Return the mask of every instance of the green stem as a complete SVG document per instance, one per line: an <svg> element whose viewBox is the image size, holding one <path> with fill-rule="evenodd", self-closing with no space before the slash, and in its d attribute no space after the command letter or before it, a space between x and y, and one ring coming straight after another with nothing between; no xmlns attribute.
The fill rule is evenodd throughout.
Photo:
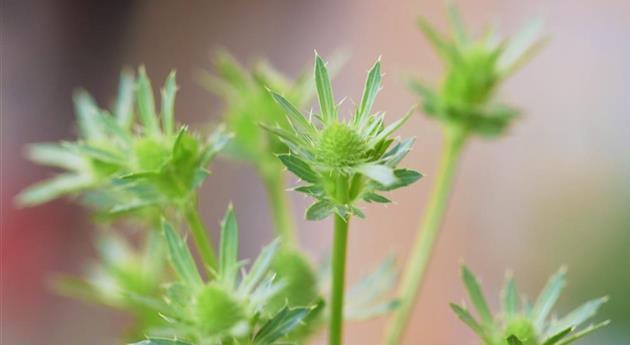
<svg viewBox="0 0 630 345"><path fill-rule="evenodd" d="M402 279L399 296L400 300L400 306L395 312L387 330L385 341L385 345L396 345L400 343L408 322L428 265L431 255L445 212L449 194L452 186L455 169L461 152L465 136L465 132L456 128L446 132L444 148L432 193L422 221Z"/></svg>
<svg viewBox="0 0 630 345"><path fill-rule="evenodd" d="M334 224L334 237L332 259L332 278L331 301L331 312L329 334L329 345L341 345L343 333L343 315L344 295L345 277L346 255L347 241L350 216L342 217L335 213Z"/></svg>
<svg viewBox="0 0 630 345"><path fill-rule="evenodd" d="M295 228L291 214L291 207L287 198L287 194L285 190L284 175L281 168L264 168L260 169L267 192L276 233L280 236L284 245L293 246L297 243Z"/></svg>
<svg viewBox="0 0 630 345"><path fill-rule="evenodd" d="M194 198L195 202L191 202L186 208L185 212L185 216L194 240L202 260L206 267L214 269L217 267L217 258L214 251L214 245L209 237L206 229L197 210L196 198Z"/></svg>

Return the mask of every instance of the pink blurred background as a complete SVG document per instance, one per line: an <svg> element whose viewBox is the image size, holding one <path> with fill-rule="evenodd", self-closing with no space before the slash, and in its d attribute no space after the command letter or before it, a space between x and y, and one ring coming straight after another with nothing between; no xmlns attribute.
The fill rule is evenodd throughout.
<svg viewBox="0 0 630 345"><path fill-rule="evenodd" d="M367 68L381 55L386 79L375 108L386 109L390 119L399 117L416 101L399 80L405 72L431 81L439 77L442 66L414 24L420 14L445 29L444 1L166 1L32 1L4 0L1 5L1 151L2 180L1 201L1 344L112 344L126 321L121 315L94 306L56 296L45 285L51 272L78 273L93 254L89 217L79 206L65 200L30 209L15 209L12 199L22 188L53 173L25 161L22 150L26 143L72 138L75 132L71 96L74 87L83 87L92 92L101 104L108 104L115 94L119 69L144 63L156 84L174 67L180 87L176 108L178 120L196 126L219 119L221 103L196 84L195 73L200 68L210 68L210 56L217 47L226 48L243 62L262 55L291 76L312 63L314 49L326 57L339 50L351 53L347 64L334 80L336 94L358 100ZM581 344L626 344L630 342L630 88L630 2L626 0L576 1L458 1L468 26L479 29L487 20L498 23L504 33L513 33L533 16L542 16L552 40L544 51L505 85L500 95L527 112L500 141L472 141L465 153L446 220L405 344L475 344L474 336L450 311L446 302L465 298L457 271L462 260L479 273L494 307L505 270L512 268L523 291L535 296L548 276L564 263L569 267L569 285L558 307L561 313L593 296L611 295L599 318L612 318L613 324ZM439 126L421 116L415 116L400 135L417 137L416 147L405 163L427 174L421 182L392 195L395 205L366 207L368 220L354 222L349 245L349 282L353 282L393 252L404 262L431 185L441 145ZM265 194L254 171L240 162L215 162L212 175L203 188L202 208L206 223L214 228L229 201L235 202L244 240L241 256L252 257L272 236ZM300 222L300 241L316 259L325 253L330 239L329 222ZM346 334L347 344L372 344L382 336L384 318L350 325ZM294 194L296 220L301 218L308 200Z"/></svg>

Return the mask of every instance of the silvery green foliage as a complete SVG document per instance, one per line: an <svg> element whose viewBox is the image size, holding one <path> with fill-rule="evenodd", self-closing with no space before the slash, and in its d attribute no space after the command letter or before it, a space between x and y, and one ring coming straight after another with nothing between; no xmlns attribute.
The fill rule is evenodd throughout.
<svg viewBox="0 0 630 345"><path fill-rule="evenodd" d="M291 126L289 130L276 126L265 126L288 146L290 153L278 156L285 166L306 184L294 189L313 197L317 200L307 211L306 218L312 220L323 219L334 213L344 217L350 214L363 217L363 213L356 205L358 200L386 203L390 201L379 193L399 188L411 184L422 176L416 171L398 168L400 162L410 150L414 139L409 139L398 142L392 135L411 116L412 110L401 119L387 126L384 125L384 115L370 113L376 97L381 85L380 60L369 71L362 99L351 119L346 121L340 118L325 64L320 57L316 55L314 78L319 101L320 114L304 115L284 97L272 91L273 98L285 111L287 119Z"/></svg>
<svg viewBox="0 0 630 345"><path fill-rule="evenodd" d="M451 307L458 317L472 329L481 339L483 344L488 345L567 345L608 324L608 321L581 327L595 315L600 306L607 301L607 297L598 298L587 302L560 318L550 315L566 283L565 278L566 269L562 268L550 278L548 282L539 295L534 304L530 304L527 299L520 303L516 285L511 275L507 277L502 293L502 309L499 313L492 315L478 281L471 271L465 265L462 269L462 277L471 302L478 314L478 319L475 319L465 307L451 303Z"/></svg>
<svg viewBox="0 0 630 345"><path fill-rule="evenodd" d="M219 131L205 138L191 132L183 125L177 129L174 119L175 94L177 89L174 72L169 75L162 90L160 113L157 112L150 81L145 72L144 68L140 68L137 80L130 72L122 72L118 97L112 111L99 108L93 98L85 91L76 92L74 99L80 135L76 141L56 143L32 144L28 150L28 157L38 163L62 169L63 173L28 188L18 196L18 202L23 205L37 205L65 195L80 196L98 211L110 216L131 212L152 214L156 217L167 207L178 207L189 202L196 189L208 175L207 166L215 155L226 143L228 137Z"/></svg>
<svg viewBox="0 0 630 345"><path fill-rule="evenodd" d="M440 34L423 18L419 18L418 25L445 65L446 73L439 86L434 88L415 80L410 80L410 88L422 98L425 112L448 126L455 126L478 135L490 137L503 133L512 120L517 116L518 111L510 106L495 101L495 93L501 83L509 76L537 53L546 40L538 38L541 26L541 21L533 21L512 39L501 39L495 29L488 29L479 39L475 39L466 31L456 8L451 4L448 9L450 29L450 36Z"/></svg>
<svg viewBox="0 0 630 345"><path fill-rule="evenodd" d="M284 283L275 279L275 275L270 268L279 248L279 242L274 242L263 249L248 271L243 270L243 263L238 260L239 237L235 214L230 206L221 225L221 239L218 266L216 270L203 270L209 275L209 279L204 279L197 266L183 238L177 234L171 225L163 222L164 237L168 248L169 261L178 279L166 285L162 299L146 298L141 299L147 306L152 306L166 321L163 327L150 330L149 334L166 337L162 339L147 340L144 344L157 344L177 339L197 345L224 344L247 344L258 345L273 344L286 336L313 312L314 306L286 307L270 311L268 307L270 299L280 292Z"/></svg>

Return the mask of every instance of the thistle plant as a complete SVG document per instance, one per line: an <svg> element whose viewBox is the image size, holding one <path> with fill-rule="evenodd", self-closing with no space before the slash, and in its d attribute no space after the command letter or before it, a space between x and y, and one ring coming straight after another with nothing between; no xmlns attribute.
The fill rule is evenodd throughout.
<svg viewBox="0 0 630 345"><path fill-rule="evenodd" d="M244 264L238 258L239 234L235 215L230 205L221 224L221 238L218 268L207 281L203 279L185 242L167 222L163 224L164 237L168 247L169 261L179 280L165 286L163 299L142 299L145 303L156 308L166 321L165 327L150 330L148 332L165 338L149 338L148 343L172 343L169 339L178 339L176 344L187 343L199 345L214 344L237 344L270 345L283 338L299 325L313 310L314 306L307 306L292 308L285 306L277 310L269 310L268 301L281 290L282 281L277 281L275 275L269 269L279 247L278 240L264 248L247 273L238 276Z"/></svg>
<svg viewBox="0 0 630 345"><path fill-rule="evenodd" d="M329 343L333 345L341 344L343 316L345 264L349 221L352 215L364 217L363 213L355 204L360 200L371 202L390 202L379 192L388 191L411 184L422 176L417 172L396 167L409 151L413 143L412 139L399 142L390 149L395 140L390 136L412 115L411 111L403 118L385 127L382 114L372 114L371 109L381 85L380 60L369 71L361 101L352 118L346 121L340 118L326 67L322 59L316 53L314 77L319 103L319 114L304 115L284 97L272 91L272 96L285 111L292 130L266 126L269 131L277 135L289 149L291 153L278 155L284 166L306 183L294 189L317 199L306 211L306 219L318 221L334 214L334 236L332 258Z"/></svg>
<svg viewBox="0 0 630 345"><path fill-rule="evenodd" d="M462 150L470 136L479 136L488 138L496 137L505 132L518 113L516 109L497 101L495 94L501 83L535 54L546 40L537 38L540 27L539 22L533 22L511 40L500 40L495 30L488 30L480 39L473 39L466 30L454 5L448 4L448 15L451 31L450 37L440 34L423 18L418 19L418 25L445 65L445 72L439 87L432 88L417 80L409 80L410 88L421 97L425 113L440 122L444 136L443 152L436 176L436 180L413 246L410 258L403 274L399 295L401 304L390 323L386 336L385 343L389 345L398 344L402 337L424 277L446 208L456 169Z"/></svg>
<svg viewBox="0 0 630 345"><path fill-rule="evenodd" d="M451 307L457 316L473 330L480 338L483 345L567 345L572 343L609 323L609 321L592 324L579 330L577 329L594 316L601 305L607 301L607 297L598 298L587 302L570 312L563 318L549 317L566 283L565 278L566 271L563 267L551 277L532 305L526 298L519 309L519 297L515 281L511 275L507 275L502 293L501 304L502 309L498 314L492 315L477 279L465 265L462 269L462 278L471 301L480 319L476 320L466 308L457 304L451 303Z"/></svg>

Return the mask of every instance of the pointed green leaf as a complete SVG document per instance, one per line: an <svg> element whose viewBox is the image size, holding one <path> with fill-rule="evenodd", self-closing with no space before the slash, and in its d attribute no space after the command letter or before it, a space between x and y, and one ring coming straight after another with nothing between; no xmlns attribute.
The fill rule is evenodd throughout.
<svg viewBox="0 0 630 345"><path fill-rule="evenodd" d="M285 306L285 307L276 314L268 321L264 324L254 337L253 344L256 345L270 345L289 334L294 329L302 323L304 319L308 316L312 309L307 307L291 308Z"/></svg>
<svg viewBox="0 0 630 345"><path fill-rule="evenodd" d="M505 316L509 319L516 314L518 306L518 294L515 282L512 275L508 274L506 278L502 292L502 305Z"/></svg>
<svg viewBox="0 0 630 345"><path fill-rule="evenodd" d="M239 293L245 296L249 295L255 287L263 278L268 272L270 266L279 248L279 241L277 240L263 248L257 259L254 262L250 270L244 278L239 286Z"/></svg>
<svg viewBox="0 0 630 345"><path fill-rule="evenodd" d="M44 165L52 166L66 169L68 170L79 171L87 168L86 163L83 158L77 155L66 147L58 144L44 143L37 144L32 144L27 147L27 157L34 162Z"/></svg>
<svg viewBox="0 0 630 345"><path fill-rule="evenodd" d="M418 18L417 24L425 36L429 41L437 52L444 60L449 61L453 59L455 53L453 47L439 34L435 30L429 23L426 19L422 18Z"/></svg>
<svg viewBox="0 0 630 345"><path fill-rule="evenodd" d="M501 55L498 63L501 75L505 78L515 71L534 56L545 45L548 40L540 38L543 25L543 20L540 18L533 19L510 40Z"/></svg>
<svg viewBox="0 0 630 345"><path fill-rule="evenodd" d="M322 220L326 218L334 212L335 208L333 204L328 201L324 200L319 200L314 203L307 209L306 214L306 220Z"/></svg>
<svg viewBox="0 0 630 345"><path fill-rule="evenodd" d="M151 83L147 75L144 67L140 67L139 72L139 76L136 87L136 96L138 105L140 120L144 128L145 133L149 135L159 135L160 130L155 110L155 102Z"/></svg>
<svg viewBox="0 0 630 345"><path fill-rule="evenodd" d="M559 298L560 294L566 283L565 278L566 268L562 267L558 272L551 277L545 287L544 287L532 309L532 315L534 324L537 329L541 329L553 307Z"/></svg>
<svg viewBox="0 0 630 345"><path fill-rule="evenodd" d="M84 188L90 187L93 181L87 176L72 174L62 174L52 178L35 184L22 191L16 198L16 202L20 207L32 206L44 203L65 195L77 192Z"/></svg>
<svg viewBox="0 0 630 345"><path fill-rule="evenodd" d="M484 329L465 308L454 303L450 303L449 305L458 318L462 321L468 326L481 338L488 344L492 343L489 339L488 335L485 333Z"/></svg>
<svg viewBox="0 0 630 345"><path fill-rule="evenodd" d="M355 123L361 125L369 115L375 101L376 96L380 90L381 86L380 57L379 59L369 71L360 105L359 106Z"/></svg>
<svg viewBox="0 0 630 345"><path fill-rule="evenodd" d="M203 284L200 276L191 253L188 247L181 237L177 235L171 225L167 221L162 221L162 228L168 248L170 262L179 278L185 283L192 287L197 287Z"/></svg>
<svg viewBox="0 0 630 345"><path fill-rule="evenodd" d="M77 113L79 127L82 137L88 139L94 139L99 140L105 137L98 118L100 115L100 110L91 96L85 90L76 91L73 96L76 115Z"/></svg>
<svg viewBox="0 0 630 345"><path fill-rule="evenodd" d="M596 314L599 308L608 301L608 297L602 297L587 302L575 309L565 316L556 321L552 322L551 326L547 333L549 335L570 327L578 327Z"/></svg>
<svg viewBox="0 0 630 345"><path fill-rule="evenodd" d="M363 200L368 202L387 203L391 203L391 200L383 196L376 193L370 192L363 195Z"/></svg>
<svg viewBox="0 0 630 345"><path fill-rule="evenodd" d="M285 112L287 118L295 130L311 135L314 133L315 129L303 114L298 110L287 100L285 98L274 92L271 92L271 95L275 102L282 107Z"/></svg>
<svg viewBox="0 0 630 345"><path fill-rule="evenodd" d="M172 135L174 130L174 114L175 96L178 88L176 84L175 71L172 71L168 76L165 82L164 88L161 91L162 102L161 107L162 123L164 131L166 135Z"/></svg>
<svg viewBox="0 0 630 345"><path fill-rule="evenodd" d="M116 117L116 120L119 126L127 130L130 129L133 122L134 86L135 80L133 73L127 70L123 70L120 78L118 95L115 106L114 113Z"/></svg>
<svg viewBox="0 0 630 345"><path fill-rule="evenodd" d="M238 226L235 214L231 203L228 208L221 224L220 257L219 274L231 289L236 282L239 267L238 260L238 249L239 245Z"/></svg>
<svg viewBox="0 0 630 345"><path fill-rule="evenodd" d="M553 335L546 339L542 345L553 345L560 341L562 339L569 334L574 330L574 327L569 327Z"/></svg>
<svg viewBox="0 0 630 345"><path fill-rule="evenodd" d="M487 327L493 325L493 318L486 301L478 281L472 272L466 266L462 266L461 272L462 278L472 303L477 311L481 319L483 324Z"/></svg>
<svg viewBox="0 0 630 345"><path fill-rule="evenodd" d="M277 156L287 168L299 178L307 182L315 183L319 181L319 179L316 172L311 169L308 164L307 164L296 156L289 154L282 154Z"/></svg>
<svg viewBox="0 0 630 345"><path fill-rule="evenodd" d="M402 118L392 123L386 127L375 137L370 141L370 146L373 146L381 141L386 139L403 125L411 116L416 111L416 107L412 107Z"/></svg>
<svg viewBox="0 0 630 345"><path fill-rule="evenodd" d="M573 334L567 338L565 338L557 343L556 345L567 345L572 343L593 332L609 324L611 322L608 320L595 325L590 325L590 326Z"/></svg>
<svg viewBox="0 0 630 345"><path fill-rule="evenodd" d="M468 39L464 25L460 15L459 11L453 1L448 1L447 7L449 23L453 32L453 35L457 43L461 45L468 43Z"/></svg>
<svg viewBox="0 0 630 345"><path fill-rule="evenodd" d="M337 119L337 112L331 84L327 70L323 61L320 56L316 54L315 71L315 78L316 86L322 117L325 123L329 123Z"/></svg>

